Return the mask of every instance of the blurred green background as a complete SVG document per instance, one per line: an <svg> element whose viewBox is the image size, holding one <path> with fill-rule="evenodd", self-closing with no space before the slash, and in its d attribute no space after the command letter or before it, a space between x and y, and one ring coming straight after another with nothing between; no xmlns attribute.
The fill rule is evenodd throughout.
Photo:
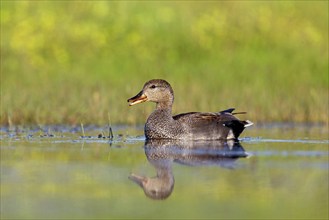
<svg viewBox="0 0 329 220"><path fill-rule="evenodd" d="M154 78L163 78L170 82L175 92L174 113L193 111L216 111L231 107L248 112L247 118L255 122L283 121L296 122L317 122L328 124L328 1L142 1L1 1L1 124L79 124L80 122L94 124L104 124L108 122L108 114L112 123L122 123L126 124L143 123L154 107L151 103L129 108L126 100L139 92L145 81Z"/></svg>

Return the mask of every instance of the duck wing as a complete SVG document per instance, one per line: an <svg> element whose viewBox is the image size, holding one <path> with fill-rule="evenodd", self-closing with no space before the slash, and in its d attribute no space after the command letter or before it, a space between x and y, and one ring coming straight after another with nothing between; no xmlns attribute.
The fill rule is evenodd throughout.
<svg viewBox="0 0 329 220"><path fill-rule="evenodd" d="M209 112L205 113L197 112L193 112L185 113L173 116L174 121L175 120L185 127L192 136L196 139L237 139L244 129L246 127L252 124L250 121L242 121L237 118L233 115L234 108L214 113Z"/></svg>

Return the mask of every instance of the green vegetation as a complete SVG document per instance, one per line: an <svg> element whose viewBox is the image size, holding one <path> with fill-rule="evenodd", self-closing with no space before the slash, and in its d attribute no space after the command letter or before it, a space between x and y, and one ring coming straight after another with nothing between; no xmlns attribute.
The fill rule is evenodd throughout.
<svg viewBox="0 0 329 220"><path fill-rule="evenodd" d="M142 123L154 107L151 103L129 108L126 100L140 91L145 81L154 78L164 78L172 84L176 95L174 113L193 111L216 111L231 107L248 112L247 118L253 121L284 121L328 123L328 1L220 1L216 2L180 1L128 1L1 1L1 124L77 124L107 124L109 113L112 123Z"/></svg>

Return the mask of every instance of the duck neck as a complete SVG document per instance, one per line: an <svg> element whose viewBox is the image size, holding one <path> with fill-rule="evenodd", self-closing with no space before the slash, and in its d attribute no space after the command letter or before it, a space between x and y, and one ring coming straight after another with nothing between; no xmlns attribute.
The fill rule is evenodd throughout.
<svg viewBox="0 0 329 220"><path fill-rule="evenodd" d="M167 110L171 112L172 106L172 104L167 102L158 102L156 105L156 110Z"/></svg>
<svg viewBox="0 0 329 220"><path fill-rule="evenodd" d="M156 103L156 109L167 109L171 111L174 100L174 96L171 94L169 95L165 95L162 99L157 102Z"/></svg>
<svg viewBox="0 0 329 220"><path fill-rule="evenodd" d="M149 116L149 119L153 120L154 119L159 120L156 118L161 118L161 121L171 121L172 119L172 110L171 106L164 105L160 103L157 103L155 111Z"/></svg>

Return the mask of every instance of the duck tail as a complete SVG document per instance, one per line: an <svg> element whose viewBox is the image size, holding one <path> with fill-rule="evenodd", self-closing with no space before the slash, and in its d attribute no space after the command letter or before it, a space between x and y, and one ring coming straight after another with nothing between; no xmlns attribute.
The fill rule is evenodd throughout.
<svg viewBox="0 0 329 220"><path fill-rule="evenodd" d="M254 123L248 120L244 121L241 122L244 124L244 127L248 127L253 125Z"/></svg>
<svg viewBox="0 0 329 220"><path fill-rule="evenodd" d="M233 120L225 123L224 122L224 126L225 126L230 128L230 132L227 138L228 139L235 139L237 140L239 136L243 131L245 128L250 126L254 124L252 122L248 120L244 121L237 120Z"/></svg>

